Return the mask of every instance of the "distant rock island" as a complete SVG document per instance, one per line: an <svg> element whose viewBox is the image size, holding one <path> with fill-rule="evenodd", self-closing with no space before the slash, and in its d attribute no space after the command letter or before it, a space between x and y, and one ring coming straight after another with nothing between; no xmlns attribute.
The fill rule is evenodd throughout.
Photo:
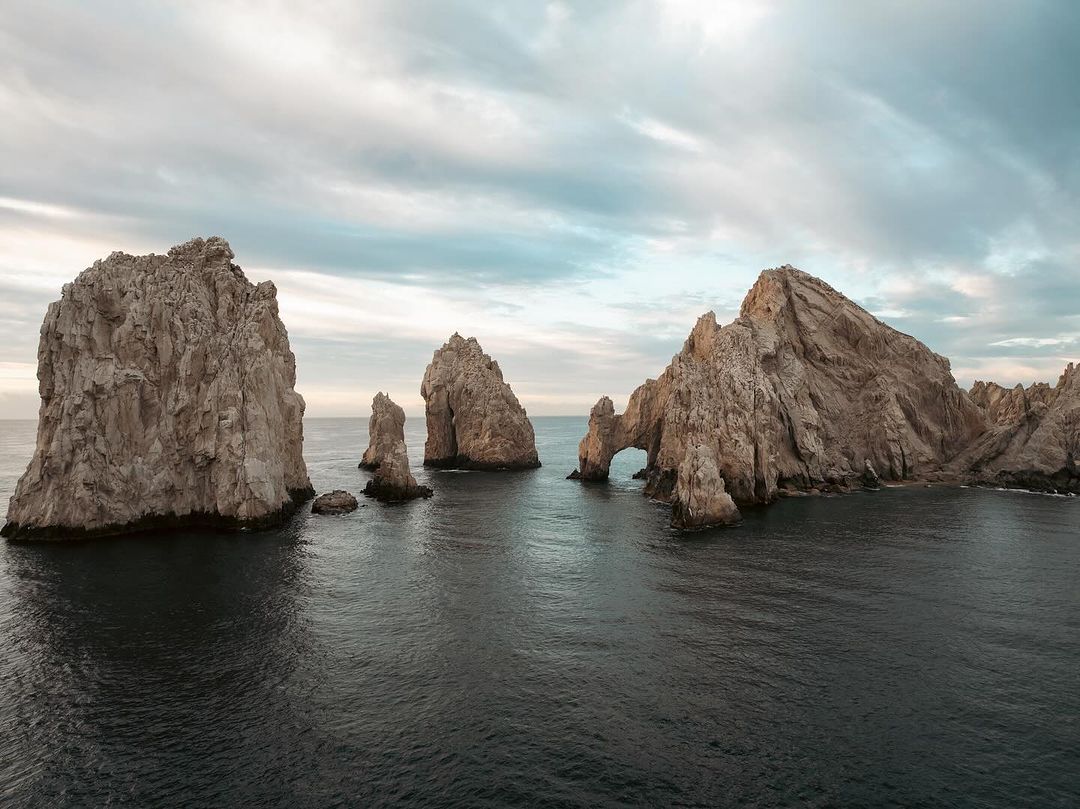
<svg viewBox="0 0 1080 809"><path fill-rule="evenodd" d="M679 354L656 380L650 379L633 392L625 412L616 416L611 400L604 396L591 411L588 432L579 446L579 466L571 476L586 481L606 481L612 456L630 446L647 451L645 494L673 504L673 525L687 527L728 523L738 518L721 493L743 505L768 503L785 494L809 491L847 491L875 480L962 480L1080 491L1075 459L1080 419L1080 385L1071 366L1057 387L1001 394L985 384L969 395L955 383L948 361L912 337L890 328L822 281L789 266L763 272L743 302L738 319L720 328L711 312L699 319ZM688 489L684 476L693 469L696 483Z"/></svg>
<svg viewBox="0 0 1080 809"><path fill-rule="evenodd" d="M424 400L427 429L424 465L442 468L479 469L524 469L540 467L533 428L524 409L503 377L499 365L484 352L475 338L466 339L455 333L434 355L426 370L420 392Z"/></svg>
<svg viewBox="0 0 1080 809"><path fill-rule="evenodd" d="M226 240L196 239L171 249L167 255L133 256L116 252L81 273L49 308L41 330L38 373L41 402L35 452L12 497L3 534L15 538L92 536L150 528L179 526L264 527L277 524L314 494L302 455L304 400L294 391L295 366L272 283L251 284L245 277Z"/></svg>

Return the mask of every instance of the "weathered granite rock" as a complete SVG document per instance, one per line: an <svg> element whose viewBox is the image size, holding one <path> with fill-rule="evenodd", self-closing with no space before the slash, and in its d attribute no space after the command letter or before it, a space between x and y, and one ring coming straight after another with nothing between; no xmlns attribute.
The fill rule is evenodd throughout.
<svg viewBox="0 0 1080 809"><path fill-rule="evenodd" d="M312 513L328 515L341 515L355 511L358 507L358 502L355 496L345 490L335 490L318 496L312 504Z"/></svg>
<svg viewBox="0 0 1080 809"><path fill-rule="evenodd" d="M399 439L392 449L384 456L373 477L367 484L364 490L364 495L388 502L395 502L431 496L433 492L429 487L418 485L410 471L406 445L403 439Z"/></svg>
<svg viewBox="0 0 1080 809"><path fill-rule="evenodd" d="M404 431L405 415L403 409L385 394L379 391L374 398L372 404L372 414L369 420L369 444L358 467L365 469L374 470L380 465L385 457L393 451L398 442L404 442Z"/></svg>
<svg viewBox="0 0 1080 809"><path fill-rule="evenodd" d="M604 396L591 411L588 433L579 446L579 475L584 480L606 480L612 455L630 446L648 453L646 495L670 501L676 492L679 469L693 441L704 439L717 449L719 474L736 503L765 503L777 498L780 489L844 491L859 483L867 462L885 479L899 480L938 470L987 428L984 414L954 382L948 362L915 339L890 328L825 283L789 266L763 272L744 300L738 319L720 328L711 312L700 318L681 351L657 380L648 380L632 394L625 412L616 416L611 401Z"/></svg>
<svg viewBox="0 0 1080 809"><path fill-rule="evenodd" d="M717 525L730 525L739 522L741 518L738 508L726 490L724 481L719 470L719 454L716 448L705 443L693 443L689 447L677 471L677 478L672 503L672 526L685 529L698 528Z"/></svg>
<svg viewBox="0 0 1080 809"><path fill-rule="evenodd" d="M170 526L262 527L277 524L313 493L302 455L304 400L294 390L296 368L272 283L251 284L236 264L227 241L216 238L194 240L171 249L168 254L137 257L117 252L81 273L49 308L41 329L38 373L41 402L35 452L10 501L4 535L21 538L88 536Z"/></svg>
<svg viewBox="0 0 1080 809"><path fill-rule="evenodd" d="M1080 368L1070 362L1054 388L1042 382L1026 388L1019 385L1009 390L994 383L976 382L971 391L971 399L983 409L991 424L990 429L960 455L953 468L976 483L1063 493L1080 493Z"/></svg>
<svg viewBox="0 0 1080 809"><path fill-rule="evenodd" d="M477 469L519 469L540 467L533 428L517 398L503 378L499 365L483 352L475 338L464 339L456 333L435 354L424 375L421 394L425 401L427 432L424 465L435 467Z"/></svg>

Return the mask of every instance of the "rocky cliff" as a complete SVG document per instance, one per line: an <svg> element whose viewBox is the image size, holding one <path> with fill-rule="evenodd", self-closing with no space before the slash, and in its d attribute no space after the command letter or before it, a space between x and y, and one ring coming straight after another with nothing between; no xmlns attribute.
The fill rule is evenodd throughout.
<svg viewBox="0 0 1080 809"><path fill-rule="evenodd" d="M386 395L380 392L375 397L372 404L372 415L369 421L369 444L359 468L373 469L375 473L364 489L366 495L385 501L399 501L432 496L432 489L418 485L411 472L404 435L405 412Z"/></svg>
<svg viewBox="0 0 1080 809"><path fill-rule="evenodd" d="M304 401L294 390L295 368L286 330L279 318L274 284L252 284L232 261L234 254L224 239L195 239L162 255L133 256L117 252L84 271L49 308L41 329L38 372L41 401L35 453L10 502L4 535L23 538L84 536L177 525L263 526L277 523L313 493L302 455Z"/></svg>
<svg viewBox="0 0 1080 809"><path fill-rule="evenodd" d="M533 429L524 409L503 377L498 364L484 353L475 338L465 339L455 333L448 342L435 352L423 378L421 394L425 401L427 432L424 464L435 467L481 469L519 469L540 467Z"/></svg>
<svg viewBox="0 0 1080 809"><path fill-rule="evenodd" d="M1047 491L1080 493L1080 368L1070 363L1054 387L1044 383L1037 383L1027 388L1020 385L1010 389L993 383L976 382L970 393L972 400L982 409L991 425L988 431L963 452L953 464L954 471L978 483Z"/></svg>
<svg viewBox="0 0 1080 809"><path fill-rule="evenodd" d="M786 490L826 487L848 488L860 483L868 461L883 479L894 480L943 474L944 465L986 429L986 416L954 382L948 362L914 338L890 328L825 283L789 266L763 272L744 300L738 319L720 328L711 312L700 318L679 353L657 379L649 379L632 393L625 413L616 416L610 399L602 398L591 412L588 433L580 444L578 476L585 480L606 480L612 455L629 446L648 452L646 494L669 501L676 495L679 470L690 449L702 443L717 459L719 473L735 503L766 503Z"/></svg>

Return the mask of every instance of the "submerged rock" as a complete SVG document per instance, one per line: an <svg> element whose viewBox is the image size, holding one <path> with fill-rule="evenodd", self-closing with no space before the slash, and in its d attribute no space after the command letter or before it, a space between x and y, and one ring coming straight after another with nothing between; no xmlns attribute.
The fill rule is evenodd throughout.
<svg viewBox="0 0 1080 809"><path fill-rule="evenodd" d="M277 524L313 494L302 454L304 400L294 391L295 365L271 281L253 285L235 263L228 242L216 237L189 241L162 255L134 256L116 252L81 273L49 308L42 325L38 356L38 374L41 403L35 452L11 499L3 535L17 538L78 537L174 526L262 527Z"/></svg>
<svg viewBox="0 0 1080 809"><path fill-rule="evenodd" d="M385 394L379 391L374 398L372 404L372 414L369 421L369 444L358 467L371 470L377 469L386 456L393 451L397 443L404 441L404 431L405 415L403 409Z"/></svg>
<svg viewBox="0 0 1080 809"><path fill-rule="evenodd" d="M685 529L734 524L741 520L741 515L736 505L726 490L724 481L719 471L719 455L715 448L701 443L690 445L678 469L674 496L672 500L672 526Z"/></svg>
<svg viewBox="0 0 1080 809"><path fill-rule="evenodd" d="M371 480L367 484L364 490L364 495L388 502L394 502L432 496L433 492L429 487L418 485L410 471L405 440L399 440L390 452L386 454Z"/></svg>
<svg viewBox="0 0 1080 809"><path fill-rule="evenodd" d="M312 513L328 515L340 515L355 511L358 507L358 502L355 496L345 490L336 490L317 496L312 505Z"/></svg>
<svg viewBox="0 0 1080 809"><path fill-rule="evenodd" d="M648 380L632 394L625 412L617 416L608 397L601 398L590 414L589 431L580 443L578 469L583 480L606 480L613 455L630 446L647 451L647 496L672 501L678 490L679 470L691 447L701 439L715 447L718 473L735 503L767 503L781 491L846 491L861 480L867 462L884 479L899 480L937 471L987 428L984 414L954 382L948 361L915 339L889 327L820 280L788 266L763 272L744 300L738 319L720 328L711 312L699 319L680 352L658 378Z"/></svg>
<svg viewBox="0 0 1080 809"><path fill-rule="evenodd" d="M484 353L475 338L464 339L456 333L434 355L426 370L421 389L424 400L427 429L424 464L433 467L476 469L519 469L540 467L533 428L524 409L506 382L497 363Z"/></svg>

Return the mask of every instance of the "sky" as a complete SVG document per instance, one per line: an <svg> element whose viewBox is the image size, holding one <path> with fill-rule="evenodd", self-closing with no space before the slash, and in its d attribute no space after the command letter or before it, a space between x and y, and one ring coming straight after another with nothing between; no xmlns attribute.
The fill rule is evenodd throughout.
<svg viewBox="0 0 1080 809"><path fill-rule="evenodd" d="M621 407L634 387L663 370L699 315L711 309L728 322L760 270L789 263L822 278L885 321L949 357L960 385L987 378L1008 385L1056 380L1066 362L1080 360L1080 4L1071 0L904 2L678 0L557 2L337 2L145 2L0 0L0 418L33 418L37 413L36 349L41 319L63 284L110 252L160 253L195 236L223 235L251 280L273 279L298 365L298 384L311 416L366 416L375 391L385 390L413 416L422 413L419 384L432 354L454 331L479 339L531 415L582 414L604 393Z"/></svg>

